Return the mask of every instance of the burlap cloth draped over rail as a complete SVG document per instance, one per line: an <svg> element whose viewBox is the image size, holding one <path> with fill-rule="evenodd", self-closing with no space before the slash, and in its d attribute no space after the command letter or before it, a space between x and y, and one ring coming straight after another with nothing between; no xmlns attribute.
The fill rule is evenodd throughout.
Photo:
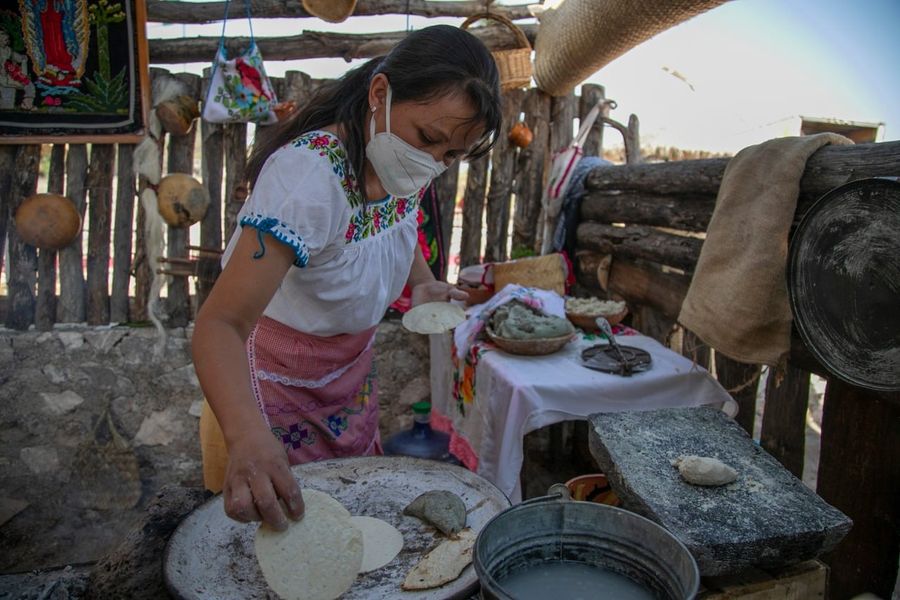
<svg viewBox="0 0 900 600"><path fill-rule="evenodd" d="M776 366L790 349L791 317L786 279L788 236L795 213L802 175L808 158L823 146L851 144L851 140L837 134L823 133L817 135L776 139L743 149L727 165L695 272L682 306L678 321L719 352L741 362Z"/></svg>
<svg viewBox="0 0 900 600"><path fill-rule="evenodd" d="M535 42L535 61L534 76L539 88L554 96L561 96L570 92L575 86L605 65L641 43L678 24L721 4L726 0L547 0L537 11L540 25Z"/></svg>

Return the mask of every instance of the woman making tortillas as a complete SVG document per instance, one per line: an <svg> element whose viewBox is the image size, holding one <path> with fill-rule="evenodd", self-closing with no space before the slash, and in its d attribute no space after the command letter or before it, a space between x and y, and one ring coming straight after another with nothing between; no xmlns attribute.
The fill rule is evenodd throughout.
<svg viewBox="0 0 900 600"><path fill-rule="evenodd" d="M192 343L195 368L208 403L200 421L206 487L223 492L226 514L242 522L261 520L280 530L303 514L302 494L288 466L327 458L380 454L376 389L373 374L372 344L377 324L408 282L412 290L412 304L465 298L465 293L434 279L417 244L417 203L423 188L456 159L481 155L491 147L501 123L498 75L491 54L478 39L460 28L439 25L412 32L386 56L374 59L323 87L266 142L254 148L247 167L252 192L239 214L239 226L225 249L223 270L197 318Z"/></svg>

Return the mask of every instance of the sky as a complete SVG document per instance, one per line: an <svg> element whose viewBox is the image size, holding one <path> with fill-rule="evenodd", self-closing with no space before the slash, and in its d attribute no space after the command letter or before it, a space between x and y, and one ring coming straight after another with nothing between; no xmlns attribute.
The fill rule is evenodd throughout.
<svg viewBox="0 0 900 600"><path fill-rule="evenodd" d="M653 37L610 63L586 79L605 86L607 97L618 102L610 117L625 123L631 113L639 116L642 144L731 153L769 138L799 134L799 116L884 124L879 141L900 140L900 0L733 0ZM357 33L414 29L441 22L459 25L460 19L429 19L396 15L380 17L354 17L338 25L312 19L253 19L256 37L299 35L303 29ZM340 59L316 59L300 61L265 61L269 75L280 76L287 70L302 70L315 77L339 77L351 65ZM222 23L199 26L148 24L149 38L220 35ZM247 35L247 22L232 19L228 24L227 35ZM209 64L163 65L170 70L198 72ZM622 145L618 135L611 131L605 138L607 147ZM521 4L523 0L508 0L497 4Z"/></svg>

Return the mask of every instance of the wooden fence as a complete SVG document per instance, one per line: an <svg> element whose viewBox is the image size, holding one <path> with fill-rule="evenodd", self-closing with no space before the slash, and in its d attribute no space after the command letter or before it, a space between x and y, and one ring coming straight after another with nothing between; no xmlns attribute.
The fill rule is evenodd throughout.
<svg viewBox="0 0 900 600"><path fill-rule="evenodd" d="M682 352L715 369L717 378L741 406L736 420L748 431L753 433L760 366L736 362L703 346L691 333L674 327L703 243L701 235L707 228L728 158L599 168L589 174L577 232L578 281L589 290L623 296L634 309L634 325L643 332L663 339L674 331L681 335ZM853 530L826 560L831 567L830 598L848 598L867 590L888 598L896 580L900 529L900 493L896 483L900 474L900 393L880 393L852 386L832 377L795 336L787 365L768 372L760 444L799 478L803 472L807 407L811 372L827 379L816 492L854 520ZM823 193L846 182L867 177L896 176L900 171L900 142L824 147L809 159L801 182L796 221Z"/></svg>
<svg viewBox="0 0 900 600"><path fill-rule="evenodd" d="M0 240L9 238L9 263L0 266L7 273L8 289L4 322L7 327L48 329L58 322L85 322L92 325L146 320L152 270L161 268L171 274L160 316L169 327L185 326L209 292L219 270L218 254L236 224L236 216L247 193L244 177L249 128L246 124L218 125L199 120L186 136L163 135L159 142L165 159L163 173L194 173L195 160L199 159L200 179L212 198L209 210L199 225L199 244L190 245L187 229L167 228L166 265L149 265L144 247L143 208L135 199L145 183L133 174L134 145L72 144L0 146L0 197L5 204L0 221ZM605 101L602 86L584 85L581 96L551 97L535 89L505 92L503 130L492 153L467 164L468 177L462 177L457 163L437 181L442 210L444 253L448 255L457 189L461 185L463 223L459 253L461 265L508 259L510 240L514 249L536 250L539 245L539 211L544 172L552 151L570 143L576 118L585 114L595 103ZM13 220L18 206L28 196L42 190L66 195L84 216L84 231L68 246L59 251L38 249L21 242ZM278 97L303 103L321 82L299 72L289 72L282 78L272 78ZM151 69L154 84L171 77L180 80L196 98L201 98L205 89L201 76ZM520 150L510 144L505 131L522 118L535 134L529 147ZM599 121L590 132L586 152L598 155L602 146L603 126ZM46 182L39 177L42 154L49 155ZM196 296L190 296L187 271L196 277ZM257 136L265 135L265 128L257 128Z"/></svg>

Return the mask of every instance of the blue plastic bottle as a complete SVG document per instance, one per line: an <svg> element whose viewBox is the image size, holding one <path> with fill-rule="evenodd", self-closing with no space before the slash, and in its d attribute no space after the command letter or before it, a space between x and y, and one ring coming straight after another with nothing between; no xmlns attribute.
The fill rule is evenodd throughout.
<svg viewBox="0 0 900 600"><path fill-rule="evenodd" d="M430 424L431 403L423 400L412 405L414 421L412 428L393 435L383 445L385 455L401 455L436 460L456 464L461 464L449 451L449 434L439 431L433 430Z"/></svg>

